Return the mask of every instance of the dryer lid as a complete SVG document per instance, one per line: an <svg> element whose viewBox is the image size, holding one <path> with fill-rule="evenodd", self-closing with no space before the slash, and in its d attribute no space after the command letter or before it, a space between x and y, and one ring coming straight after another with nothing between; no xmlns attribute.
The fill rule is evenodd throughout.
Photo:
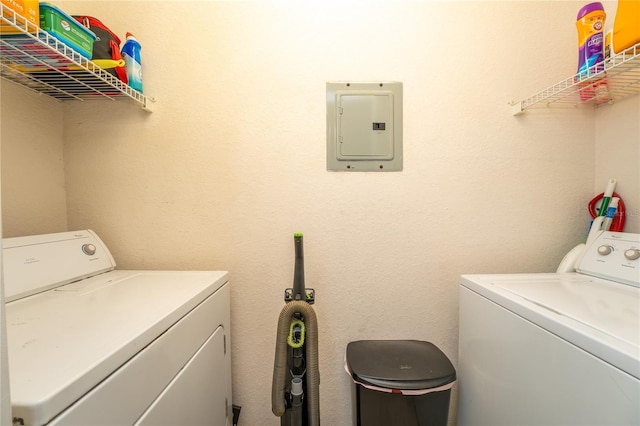
<svg viewBox="0 0 640 426"><path fill-rule="evenodd" d="M6 315L11 399L13 413L29 420L27 424L44 424L102 381L139 351L144 348L228 281L228 273L224 271L126 271L114 270L11 302L6 304Z"/></svg>

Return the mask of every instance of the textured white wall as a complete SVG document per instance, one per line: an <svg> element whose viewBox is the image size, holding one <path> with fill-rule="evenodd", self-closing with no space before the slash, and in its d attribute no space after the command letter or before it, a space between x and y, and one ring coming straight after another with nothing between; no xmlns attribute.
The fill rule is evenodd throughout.
<svg viewBox="0 0 640 426"><path fill-rule="evenodd" d="M588 218L583 206L593 195L595 175L595 112L590 109L542 109L513 118L508 101L519 99L575 72L575 2L458 2L164 1L154 2L58 1L67 12L97 15L119 34L131 31L141 40L146 92L159 100L152 115L126 102L64 103L64 165L69 229L94 228L112 250L120 268L163 269L227 269L232 275L232 332L234 403L242 405L242 426L279 425L271 413L270 398L275 329L284 289L293 283L293 232L304 232L307 286L316 288L320 330L321 410L324 425L351 425L349 380L342 368L346 343L359 339L407 338L434 341L453 361L457 360L457 280L460 273L553 271L566 251L584 239ZM404 85L404 171L399 173L330 173L325 170L325 84L326 80L401 80ZM3 204L6 185L3 159Z"/></svg>
<svg viewBox="0 0 640 426"><path fill-rule="evenodd" d="M2 205L3 237L67 231L67 220L65 180L63 162L63 117L61 104L53 99L23 89L13 83L2 80L0 84L0 126L2 186Z"/></svg>

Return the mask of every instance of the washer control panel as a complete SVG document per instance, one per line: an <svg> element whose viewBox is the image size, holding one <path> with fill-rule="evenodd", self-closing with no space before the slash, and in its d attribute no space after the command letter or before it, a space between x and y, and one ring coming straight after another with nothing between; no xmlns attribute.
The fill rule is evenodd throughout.
<svg viewBox="0 0 640 426"><path fill-rule="evenodd" d="M606 231L601 233L589 246L585 248L585 253L576 269L578 272L638 287L640 287L640 234L613 232Z"/></svg>
<svg viewBox="0 0 640 426"><path fill-rule="evenodd" d="M90 230L77 231L7 238L3 239L2 246L5 300L9 302L81 279L101 273L115 268L115 262L108 249L96 234Z"/></svg>

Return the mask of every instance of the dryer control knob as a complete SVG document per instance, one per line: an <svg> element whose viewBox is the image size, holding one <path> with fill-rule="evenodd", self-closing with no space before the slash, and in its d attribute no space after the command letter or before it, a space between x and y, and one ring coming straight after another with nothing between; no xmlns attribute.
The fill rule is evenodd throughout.
<svg viewBox="0 0 640 426"><path fill-rule="evenodd" d="M603 245L597 248L599 249L597 250L599 254L604 256L609 255L612 251L612 247L608 245Z"/></svg>
<svg viewBox="0 0 640 426"><path fill-rule="evenodd" d="M626 258L629 260L635 260L640 258L640 249L629 249L624 252L625 259Z"/></svg>
<svg viewBox="0 0 640 426"><path fill-rule="evenodd" d="M90 255L94 255L96 251L96 249L95 245L91 244L83 244L82 246L82 250L85 254Z"/></svg>

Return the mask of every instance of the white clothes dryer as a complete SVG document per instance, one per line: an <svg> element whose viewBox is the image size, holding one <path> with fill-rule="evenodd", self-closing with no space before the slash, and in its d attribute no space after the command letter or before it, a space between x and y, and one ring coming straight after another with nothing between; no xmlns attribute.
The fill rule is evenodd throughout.
<svg viewBox="0 0 640 426"><path fill-rule="evenodd" d="M224 271L132 271L116 270L113 258L98 236L90 230L4 239L3 249L10 387L14 425L202 425L231 426L230 302L228 273Z"/></svg>
<svg viewBox="0 0 640 426"><path fill-rule="evenodd" d="M604 232L588 247L575 272L565 273L462 275L460 282L459 375L458 422L459 426L476 425L559 425L639 425L640 419L640 234Z"/></svg>

